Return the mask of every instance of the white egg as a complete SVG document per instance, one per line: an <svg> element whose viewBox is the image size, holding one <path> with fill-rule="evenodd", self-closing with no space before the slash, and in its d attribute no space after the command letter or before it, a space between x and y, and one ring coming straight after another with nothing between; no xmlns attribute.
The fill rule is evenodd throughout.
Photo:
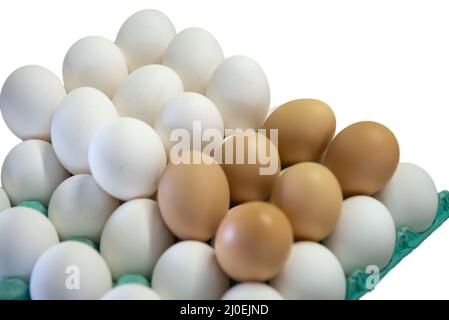
<svg viewBox="0 0 449 320"><path fill-rule="evenodd" d="M323 244L331 250L339 260L347 276L357 269L365 270L368 266L374 266L381 270L387 265L391 258L395 247L396 235L393 218L387 208L379 201L373 198L366 196L355 196L344 200L340 217L334 230L327 239L323 240Z"/></svg>
<svg viewBox="0 0 449 320"><path fill-rule="evenodd" d="M53 194L50 201L48 209L48 216L55 227L61 239L65 240L71 237L79 236L88 238L96 243L99 243L103 228L106 222L115 209L119 206L119 201L103 191L94 180L91 175L84 174L71 177L60 184Z"/></svg>
<svg viewBox="0 0 449 320"><path fill-rule="evenodd" d="M8 196L4 190L4 189L0 187L0 212L11 207L11 204Z"/></svg>
<svg viewBox="0 0 449 320"><path fill-rule="evenodd" d="M343 269L338 260L331 251L319 243L305 241L294 243L289 257L279 274L274 277L269 283L278 290L283 297L290 300L344 300L346 293L346 279Z"/></svg>
<svg viewBox="0 0 449 320"><path fill-rule="evenodd" d="M112 289L105 294L100 300L160 300L160 297L155 291L148 287L138 284L123 284L125 285L120 285Z"/></svg>
<svg viewBox="0 0 449 320"><path fill-rule="evenodd" d="M155 129L164 144L167 154L170 155L171 149L174 145L184 141L176 134L172 137L172 133L175 133L174 129L185 129L190 138L188 141L190 149L201 150L210 143L214 146L220 146L223 139L224 131L223 121L220 113L214 104L206 97L194 92L185 92L167 102L163 107L155 123ZM216 133L216 140L202 139L206 132L211 130ZM199 146L196 146L196 140Z"/></svg>
<svg viewBox="0 0 449 320"><path fill-rule="evenodd" d="M98 89L111 98L128 74L127 63L120 49L112 42L107 39L96 36L90 36L81 39L74 44L68 51L64 59L63 66L63 79L68 92L80 87L92 87Z"/></svg>
<svg viewBox="0 0 449 320"><path fill-rule="evenodd" d="M35 264L40 255L50 247L59 242L57 234L55 229L48 219L41 213L33 209L22 207L16 207L4 210L0 214L0 277L19 278L28 281Z"/></svg>
<svg viewBox="0 0 449 320"><path fill-rule="evenodd" d="M34 65L22 67L16 70L8 77L3 86L0 95L0 108L6 124L11 131L18 137L23 140L33 139L50 140L50 125L53 114L60 102L66 94L65 88L59 78L50 71L42 67Z"/></svg>
<svg viewBox="0 0 449 320"><path fill-rule="evenodd" d="M2 185L14 206L23 201L37 201L47 206L51 196L59 184L70 176L69 174L60 163L54 152L52 146L47 142L39 140L28 140L19 144L12 149L7 156L3 164L1 176Z"/></svg>
<svg viewBox="0 0 449 320"><path fill-rule="evenodd" d="M183 82L185 90L204 94L207 82L216 68L224 60L224 54L218 42L210 33L203 29L199 28L188 28L178 33L169 44L164 54L163 63L177 72Z"/></svg>
<svg viewBox="0 0 449 320"><path fill-rule="evenodd" d="M207 244L197 241L183 241L177 243L166 250L157 263L154 270L152 278L152 287L163 299L184 300L213 300L221 298L229 286L229 280L219 266L216 258L215 251Z"/></svg>
<svg viewBox="0 0 449 320"><path fill-rule="evenodd" d="M226 292L221 299L224 300L285 300L278 291L272 287L264 283L250 282L245 283L240 283L235 285Z"/></svg>
<svg viewBox="0 0 449 320"><path fill-rule="evenodd" d="M114 212L105 225L102 235L100 245L100 252L108 264L115 280L126 274L138 274L149 278L158 259L167 248L174 243L174 237L163 222L157 203L149 199L138 199L127 202L121 206Z"/></svg>
<svg viewBox="0 0 449 320"><path fill-rule="evenodd" d="M75 241L65 241L50 248L42 254L36 263L31 274L30 287L30 295L32 300L95 300L99 299L112 288L112 281L110 272L105 262L98 252L89 246L83 243Z"/></svg>
<svg viewBox="0 0 449 320"><path fill-rule="evenodd" d="M152 126L162 107L168 100L177 96L183 92L183 85L181 80L175 72L166 66L153 64L155 65L145 66L138 69L129 75L114 95L113 102L121 116L133 117L141 120Z"/></svg>
<svg viewBox="0 0 449 320"><path fill-rule="evenodd" d="M168 17L161 12L156 10L149 9L140 11L134 14L127 19L121 27L118 33L116 41L117 46L121 49L127 61L129 73L145 65L156 64L162 63L163 55L166 48L176 33L175 29Z"/></svg>
<svg viewBox="0 0 449 320"><path fill-rule="evenodd" d="M435 218L438 208L438 192L434 183L429 174L417 165L409 163L400 163L394 175L388 183L376 196L389 210L395 222L396 228L406 226L417 232L423 232L431 226Z"/></svg>
<svg viewBox="0 0 449 320"><path fill-rule="evenodd" d="M238 128L243 129L251 128L256 129L260 127L268 114L270 101L270 91L268 81L263 71L257 63L249 58L242 56L234 56L227 59L216 68L207 85L206 95L212 100L220 111L226 128L234 129Z"/></svg>
<svg viewBox="0 0 449 320"><path fill-rule="evenodd" d="M83 87L74 90L65 97L54 114L51 127L51 132L52 144L56 154L64 167L73 174L90 173L88 161L88 147L92 134L102 125L118 117L117 111L109 98L99 90L88 87Z"/></svg>
<svg viewBox="0 0 449 320"><path fill-rule="evenodd" d="M90 142L88 155L91 172L95 180L106 192L119 199L126 201L131 199L148 197L156 191L159 179L166 166L166 156L163 144L154 130L147 124L140 120L129 118L118 118L103 126L94 133Z"/></svg>

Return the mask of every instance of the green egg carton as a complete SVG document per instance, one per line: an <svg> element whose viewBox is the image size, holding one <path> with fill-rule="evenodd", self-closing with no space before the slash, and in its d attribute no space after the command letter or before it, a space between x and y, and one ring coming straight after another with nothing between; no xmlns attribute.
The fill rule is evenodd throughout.
<svg viewBox="0 0 449 320"><path fill-rule="evenodd" d="M389 263L384 269L380 271L379 279L384 278L388 273L392 269L404 258L416 248L431 234L443 224L449 217L449 191L443 191L439 193L439 203L436 217L431 227L427 230L421 233L417 233L406 227L402 227L397 231L396 246L392 257ZM357 270L347 277L347 291L346 300L357 300L367 293L374 289L369 286L370 278L373 274L361 270ZM0 300L30 300L28 284L24 281L20 279L0 279ZM138 275L126 275L120 279L115 285L130 283L139 283L145 285L149 285L148 280ZM19 204L21 206L30 207L46 214L47 212L46 208L37 202L33 201ZM80 241L97 249L98 251L98 245L88 239L81 237L75 237L69 240Z"/></svg>

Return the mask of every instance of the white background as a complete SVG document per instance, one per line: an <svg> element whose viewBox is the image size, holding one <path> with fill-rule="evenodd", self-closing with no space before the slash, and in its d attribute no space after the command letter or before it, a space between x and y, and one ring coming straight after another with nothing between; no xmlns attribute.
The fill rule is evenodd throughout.
<svg viewBox="0 0 449 320"><path fill-rule="evenodd" d="M39 64L48 68L60 76L65 51L79 38L89 35L100 35L114 40L121 23L134 12L148 7L160 10L168 15L178 31L191 26L203 27L211 32L221 44L226 55L243 54L257 60L267 74L272 90L272 107L295 98L318 98L328 103L335 110L339 130L354 121L373 120L383 123L392 129L400 143L403 161L416 163L424 168L432 175L439 190L449 187L449 140L447 110L449 106L449 7L446 1L359 1L231 1L190 0L133 1L58 1L50 0L28 1L2 1L0 3L0 79L2 83L14 69L26 64ZM367 298L373 299L408 298L449 298L449 223L447 223L389 274ZM0 163L18 141L0 120Z"/></svg>

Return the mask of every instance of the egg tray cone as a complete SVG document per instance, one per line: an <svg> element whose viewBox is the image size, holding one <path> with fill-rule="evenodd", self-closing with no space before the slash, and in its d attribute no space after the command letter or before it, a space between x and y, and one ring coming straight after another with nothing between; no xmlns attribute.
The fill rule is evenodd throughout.
<svg viewBox="0 0 449 320"><path fill-rule="evenodd" d="M380 279L384 278L398 263L416 248L430 235L444 223L449 217L449 191L443 191L439 193L439 199L438 210L433 224L425 231L421 233L414 232L414 231L407 227L398 228L397 233L395 249L392 258L386 267L379 272ZM358 300L364 295L373 290L368 288L367 284L370 283L369 277L373 275L372 273L367 273L362 270L357 270L347 277L347 291L346 300Z"/></svg>
<svg viewBox="0 0 449 320"><path fill-rule="evenodd" d="M397 231L396 246L392 257L389 263L380 273L380 279L384 278L398 263L416 248L431 234L443 224L449 217L449 191L443 191L439 193L439 202L438 209L435 220L429 229L421 233L417 233L406 227L402 227ZM20 279L0 279L0 300L30 300L28 283ZM347 277L347 291L346 300L358 300L364 295L372 290L368 288L367 283L369 283L372 273L367 273L362 270L357 270ZM36 201L27 201L18 205L20 206L29 207L37 210L46 215L48 210ZM80 237L75 237L71 240L81 241L92 246L96 247L90 240Z"/></svg>

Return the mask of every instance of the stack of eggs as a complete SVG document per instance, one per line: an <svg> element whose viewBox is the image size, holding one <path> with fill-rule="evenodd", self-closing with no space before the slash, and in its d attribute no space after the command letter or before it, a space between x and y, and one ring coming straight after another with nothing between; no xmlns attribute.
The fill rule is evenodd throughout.
<svg viewBox="0 0 449 320"><path fill-rule="evenodd" d="M438 201L437 191L430 176L415 164L399 163L399 145L393 133L382 124L366 121L350 125L335 136L336 120L331 108L320 100L300 99L283 104L269 114L270 92L265 74L256 62L244 56L226 58L217 40L204 29L190 28L178 33L165 15L155 10L144 10L133 15L121 27L115 43L101 37L92 36L81 39L70 48L63 62L63 84L53 73L39 66L22 67L11 74L2 88L0 99L1 110L6 123L13 133L23 141L9 153L2 167L0 201L0 279L14 278L29 282L31 299L345 299L346 277L356 270L374 266L383 269L392 256L396 240L396 228L406 226L420 233L429 228L435 217ZM48 217L22 204L33 200L48 208ZM182 149L173 138L186 136Z"/></svg>

